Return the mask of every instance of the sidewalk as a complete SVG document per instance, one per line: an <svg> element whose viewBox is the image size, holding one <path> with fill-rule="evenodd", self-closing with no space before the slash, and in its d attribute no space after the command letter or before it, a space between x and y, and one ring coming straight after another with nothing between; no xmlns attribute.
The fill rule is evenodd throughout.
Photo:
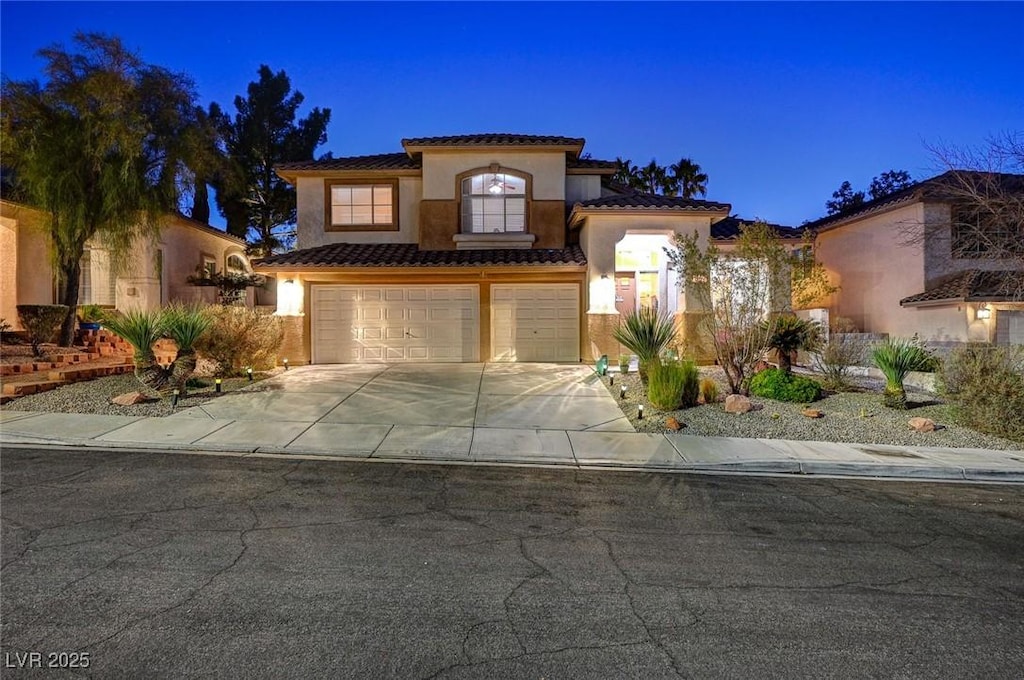
<svg viewBox="0 0 1024 680"><path fill-rule="evenodd" d="M607 468L649 471L767 473L931 480L991 481L1024 483L1024 452L735 438L704 437L676 434L414 425L385 425L287 421L267 412L261 421L193 417L186 412L165 418L2 411L0 415L0 445L51 445L90 449L132 448L166 451L206 452L250 456L294 456L324 459L565 466L579 469Z"/></svg>

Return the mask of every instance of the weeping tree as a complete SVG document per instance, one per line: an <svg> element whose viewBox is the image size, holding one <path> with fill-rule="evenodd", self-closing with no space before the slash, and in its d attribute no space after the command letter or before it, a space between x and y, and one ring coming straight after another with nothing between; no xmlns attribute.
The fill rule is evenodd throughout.
<svg viewBox="0 0 1024 680"><path fill-rule="evenodd" d="M53 264L57 273L59 302L68 307L58 338L62 346L72 345L79 294L81 262L87 242L98 242L111 253L115 269L123 266L135 242L158 234L160 216L177 207L195 119L194 88L188 77L145 63L116 38L92 33L76 33L73 52L58 44L41 50L47 82L3 80L0 113L0 152L12 175L14 196L45 211Z"/></svg>

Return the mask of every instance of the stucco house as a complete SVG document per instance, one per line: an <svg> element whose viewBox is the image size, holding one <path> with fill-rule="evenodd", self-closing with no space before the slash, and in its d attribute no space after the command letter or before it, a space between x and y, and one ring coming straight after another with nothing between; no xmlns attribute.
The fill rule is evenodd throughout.
<svg viewBox="0 0 1024 680"><path fill-rule="evenodd" d="M252 273L244 240L180 215L167 215L156 243L141 241L136 244L126 271L113 272L109 253L100 242L88 242L82 264L79 304L96 304L123 310L135 308L155 309L170 301L199 302L216 302L216 289L191 285L186 279L200 271ZM55 272L50 260L48 238L43 227L46 215L37 209L7 200L0 200L0 318L20 330L16 304L56 304ZM247 291L248 304L252 305L253 291Z"/></svg>
<svg viewBox="0 0 1024 680"><path fill-rule="evenodd" d="M956 178L951 171L857 207L804 225L817 233L815 253L840 289L825 303L832 317L849 318L861 331L907 337L915 334L937 346L971 341L1024 344L1024 299L1014 292L1024 290L1024 224L999 220L983 225L988 233L1020 248L1017 254L994 258L978 240L978 230L963 227L966 217L959 187L965 177ZM989 175L984 179L998 181L1000 190L1024 197L1024 175Z"/></svg>
<svg viewBox="0 0 1024 680"><path fill-rule="evenodd" d="M677 286L675 272L669 271L663 249L675 234L698 234L702 242L733 240L741 228L728 203L640 194L616 186L610 181L616 163L584 156L584 138L514 134L477 134L403 139L401 152L283 164L275 171L298 188L297 250L256 261L254 271L275 275L278 282L278 314L290 319L285 352L290 362L333 363L392 361L588 361L619 352L611 334L623 311L643 305L656 306L686 328L699 312L696 302Z"/></svg>

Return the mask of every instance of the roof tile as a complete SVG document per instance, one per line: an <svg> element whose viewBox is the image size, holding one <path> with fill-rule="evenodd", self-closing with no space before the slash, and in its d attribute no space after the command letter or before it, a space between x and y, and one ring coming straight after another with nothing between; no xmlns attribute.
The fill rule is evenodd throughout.
<svg viewBox="0 0 1024 680"><path fill-rule="evenodd" d="M402 146L581 146L585 143L585 139L560 136L536 135L509 133L479 133L472 134L445 136L408 138L402 139Z"/></svg>
<svg viewBox="0 0 1024 680"><path fill-rule="evenodd" d="M578 245L560 249L445 250L439 251L420 250L416 244L358 244L338 243L274 255L254 262L254 267L263 268L287 266L314 267L442 267L579 265L585 265L587 260Z"/></svg>
<svg viewBox="0 0 1024 680"><path fill-rule="evenodd" d="M685 210L702 211L711 210L716 211L723 210L727 211L732 206L728 204L698 199L688 199L635 192L630 194L608 196L577 202L574 207L587 209L610 210L628 208L658 210Z"/></svg>
<svg viewBox="0 0 1024 680"><path fill-rule="evenodd" d="M901 306L938 302L1024 301L1024 271L1000 270L995 271L967 270L953 276L921 293L901 299Z"/></svg>
<svg viewBox="0 0 1024 680"><path fill-rule="evenodd" d="M362 156L332 158L317 160L280 163L275 166L275 171L298 171L365 170L388 170L421 169L421 161L411 158L404 152L393 153Z"/></svg>
<svg viewBox="0 0 1024 680"><path fill-rule="evenodd" d="M740 236L742 228L750 225L755 222L731 216L711 224L710 235L713 240L735 240ZM775 224L767 223L768 227L772 230L782 239L802 239L804 231L800 229Z"/></svg>

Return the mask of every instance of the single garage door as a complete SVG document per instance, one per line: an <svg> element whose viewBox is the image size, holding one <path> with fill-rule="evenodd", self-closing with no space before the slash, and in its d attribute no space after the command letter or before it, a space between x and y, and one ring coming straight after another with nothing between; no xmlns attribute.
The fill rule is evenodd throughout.
<svg viewBox="0 0 1024 680"><path fill-rule="evenodd" d="M579 362L579 287L575 284L509 284L491 286L492 361L543 362Z"/></svg>
<svg viewBox="0 0 1024 680"><path fill-rule="evenodd" d="M476 285L446 286L437 285L401 286L313 285L311 307L312 358L314 363L408 362L470 362L479 360L479 289Z"/></svg>

